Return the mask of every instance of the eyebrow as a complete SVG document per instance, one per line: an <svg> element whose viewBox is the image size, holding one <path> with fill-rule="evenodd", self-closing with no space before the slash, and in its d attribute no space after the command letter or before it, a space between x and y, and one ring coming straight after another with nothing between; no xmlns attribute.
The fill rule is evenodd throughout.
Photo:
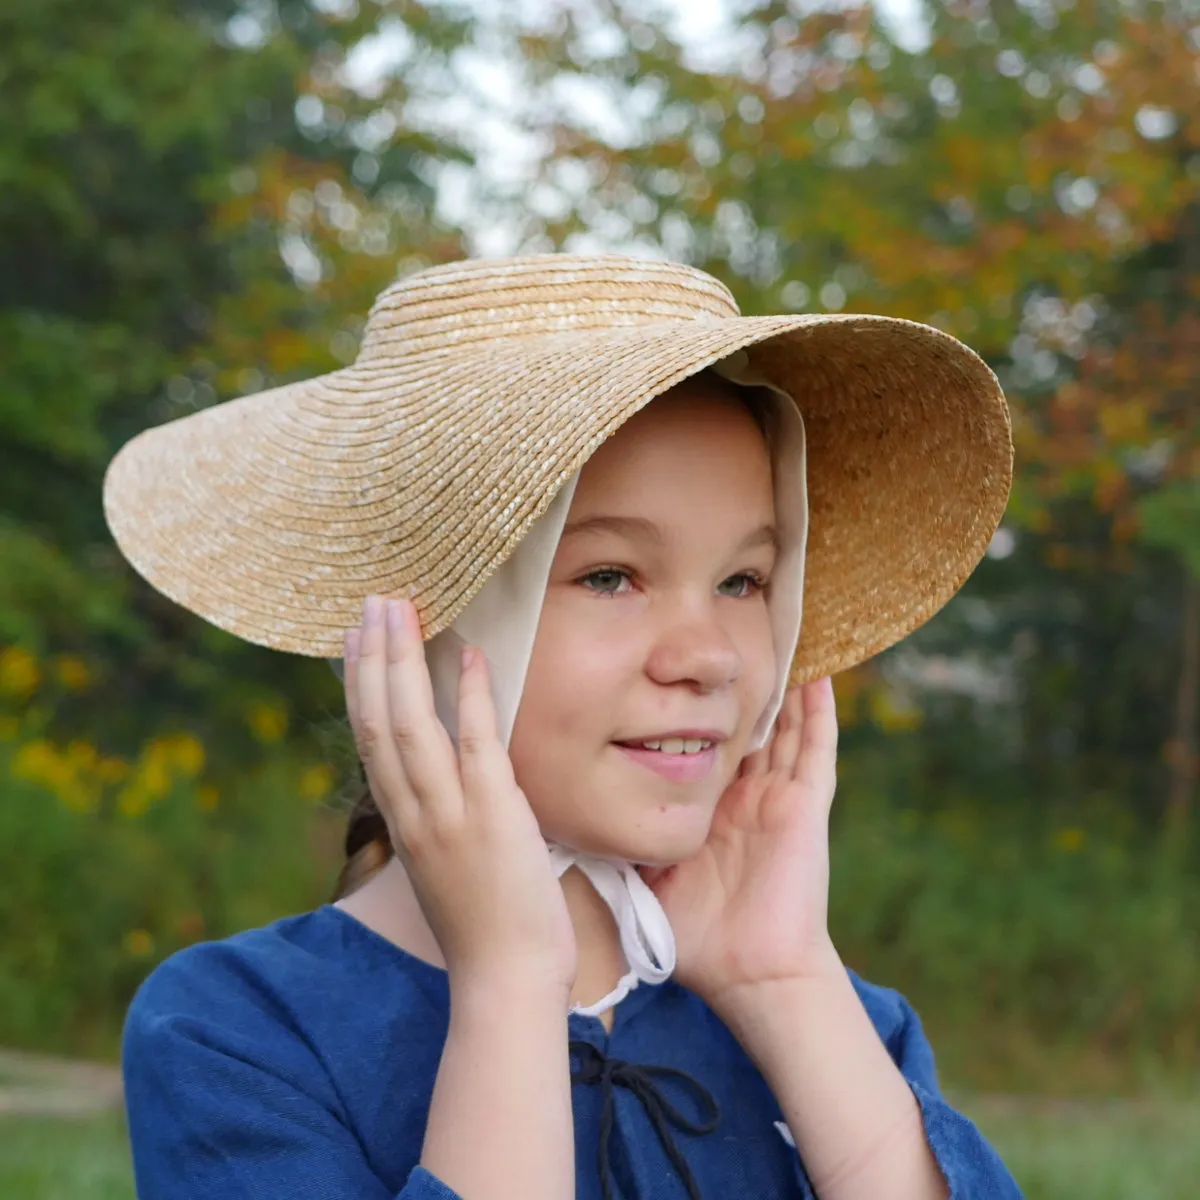
<svg viewBox="0 0 1200 1200"><path fill-rule="evenodd" d="M664 533L658 525L645 518L598 515L569 523L563 528L562 539L583 534L612 534L659 545L665 541ZM737 548L738 553L767 544L778 552L780 545L778 531L774 525L764 524L748 535Z"/></svg>

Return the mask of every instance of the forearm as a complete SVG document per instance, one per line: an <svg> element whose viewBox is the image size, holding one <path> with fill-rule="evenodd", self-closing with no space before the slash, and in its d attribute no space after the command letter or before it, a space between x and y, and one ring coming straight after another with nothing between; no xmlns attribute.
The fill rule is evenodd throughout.
<svg viewBox="0 0 1200 1200"><path fill-rule="evenodd" d="M810 979L763 985L734 1001L722 1015L761 1070L779 1102L812 1184L821 1200L946 1200L948 1189L927 1142L919 1107L908 1085L886 1050L842 965L831 948L829 969Z"/></svg>
<svg viewBox="0 0 1200 1200"><path fill-rule="evenodd" d="M432 1098L421 1164L466 1200L571 1200L575 1193L574 1145L567 1030L568 998L555 990L522 983L514 986L452 985L450 1026Z"/></svg>

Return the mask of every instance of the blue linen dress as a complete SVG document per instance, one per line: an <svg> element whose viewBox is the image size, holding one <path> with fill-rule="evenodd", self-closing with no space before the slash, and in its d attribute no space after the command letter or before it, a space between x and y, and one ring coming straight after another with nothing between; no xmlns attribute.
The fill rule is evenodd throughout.
<svg viewBox="0 0 1200 1200"><path fill-rule="evenodd" d="M141 986L126 1017L123 1065L135 1173L140 1200L457 1200L451 1189L418 1165L431 1095L450 1016L447 973L408 954L335 906L325 907L232 937L187 948L162 963ZM727 1028L697 996L670 980L659 986L640 985L617 1007L611 1034L597 1018L569 1015L578 1200L794 1200L815 1197L798 1156L775 1128L783 1114L763 1078ZM938 1088L932 1052L914 1012L899 994L854 978L855 987L879 1033L920 1103L928 1139L955 1200L1006 1200L1021 1194L1004 1165L971 1122L947 1106Z"/></svg>

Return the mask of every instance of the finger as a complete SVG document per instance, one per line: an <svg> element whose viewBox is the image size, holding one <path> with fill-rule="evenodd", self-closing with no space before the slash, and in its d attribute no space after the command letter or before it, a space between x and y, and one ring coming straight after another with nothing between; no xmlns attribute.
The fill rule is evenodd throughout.
<svg viewBox="0 0 1200 1200"><path fill-rule="evenodd" d="M410 601L392 599L387 603L385 688L390 720L391 740L396 750L405 779L423 810L433 815L448 816L461 811L462 797L452 745L435 711L432 685L427 667L416 609Z"/></svg>
<svg viewBox="0 0 1200 1200"><path fill-rule="evenodd" d="M763 775L776 768L773 761L777 754L776 747L781 735L790 723L794 721L794 709L788 709L793 703L793 689L788 689L785 693L778 712L768 732L765 742L761 747L744 758L739 769L739 778L759 775Z"/></svg>
<svg viewBox="0 0 1200 1200"><path fill-rule="evenodd" d="M803 720L804 731L802 753L819 754L830 759L836 755L838 736L836 705L831 677L826 677L806 684L802 690Z"/></svg>
<svg viewBox="0 0 1200 1200"><path fill-rule="evenodd" d="M511 761L499 738L486 656L475 647L464 647L459 685L458 736L458 752L464 799L466 807L494 801L498 798L513 793L514 781Z"/></svg>
<svg viewBox="0 0 1200 1200"><path fill-rule="evenodd" d="M359 660L361 648L362 626L347 630L344 635L343 680L346 706L350 726L362 760L361 740L361 727L359 693ZM379 796L373 777L373 769L363 760L363 768L373 795Z"/></svg>
<svg viewBox="0 0 1200 1200"><path fill-rule="evenodd" d="M379 755L386 752L386 696L381 690L384 647L379 597L368 596L364 601L361 627L347 634L347 647L354 650L353 661L347 660L345 679L348 712L350 716L360 757L368 769L374 766Z"/></svg>
<svg viewBox="0 0 1200 1200"><path fill-rule="evenodd" d="M820 789L826 798L826 803L831 803L836 779L836 759L838 735L835 702L831 679L827 677L804 685L803 693L803 731L800 751L796 769L796 777Z"/></svg>
<svg viewBox="0 0 1200 1200"><path fill-rule="evenodd" d="M800 751L803 727L802 705L799 687L788 688L777 722L775 734L770 747L770 770L792 777Z"/></svg>
<svg viewBox="0 0 1200 1200"><path fill-rule="evenodd" d="M392 723L387 684L387 651L384 607L381 598L372 596L364 601L363 624L356 639L358 652L353 664L347 664L347 691L356 743L372 792L386 819L390 816L411 820L417 812L416 800L408 783L392 734Z"/></svg>
<svg viewBox="0 0 1200 1200"><path fill-rule="evenodd" d="M770 764L770 748L772 733L765 746L747 755L742 759L737 775L738 779L749 778L766 774Z"/></svg>

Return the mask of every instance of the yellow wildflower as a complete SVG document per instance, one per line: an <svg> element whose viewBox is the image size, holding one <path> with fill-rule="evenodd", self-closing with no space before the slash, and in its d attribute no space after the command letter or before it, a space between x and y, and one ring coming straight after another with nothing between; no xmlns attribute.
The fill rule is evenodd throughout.
<svg viewBox="0 0 1200 1200"><path fill-rule="evenodd" d="M869 694L869 704L872 720L885 732L907 732L918 728L922 722L922 714L920 709L897 695L885 687L876 687Z"/></svg>
<svg viewBox="0 0 1200 1200"><path fill-rule="evenodd" d="M1076 827L1067 827L1058 830L1054 835L1053 840L1054 848L1063 853L1074 853L1081 849L1085 839L1085 834L1083 829Z"/></svg>
<svg viewBox="0 0 1200 1200"><path fill-rule="evenodd" d="M134 957L144 957L152 951L154 946L154 940L150 932L144 929L135 929L127 932L123 939L123 947L126 953Z"/></svg>
<svg viewBox="0 0 1200 1200"><path fill-rule="evenodd" d="M117 793L116 806L120 815L129 818L135 818L144 814L150 806L152 798L148 790L139 780L135 779L132 783L123 788Z"/></svg>
<svg viewBox="0 0 1200 1200"><path fill-rule="evenodd" d="M68 691L79 692L86 690L90 685L92 681L91 671L83 660L75 656L64 655L59 657L55 663L55 669L58 680Z"/></svg>
<svg viewBox="0 0 1200 1200"><path fill-rule="evenodd" d="M334 776L332 769L327 764L314 764L303 770L300 775L298 785L299 794L302 799L312 802L318 802L326 798L333 788Z"/></svg>
<svg viewBox="0 0 1200 1200"><path fill-rule="evenodd" d="M103 783L117 783L127 778L131 769L129 763L117 757L104 757L99 760L96 769L97 778Z"/></svg>
<svg viewBox="0 0 1200 1200"><path fill-rule="evenodd" d="M54 780L63 778L63 766L53 744L45 739L36 739L22 745L13 756L10 767L11 774L14 778L45 785L52 785Z"/></svg>
<svg viewBox="0 0 1200 1200"><path fill-rule="evenodd" d="M166 762L185 778L193 778L200 773L205 764L206 756L203 744L193 734L183 733L162 739L160 744L162 754Z"/></svg>
<svg viewBox="0 0 1200 1200"><path fill-rule="evenodd" d="M74 740L67 745L66 755L67 761L77 770L87 771L95 766L99 757L96 747L90 743L79 740Z"/></svg>
<svg viewBox="0 0 1200 1200"><path fill-rule="evenodd" d="M98 758L97 749L88 742L74 741L62 751L47 739L35 739L19 747L10 762L9 770L13 778L32 783L53 793L62 804L76 812L91 813L98 808L101 797L101 781L94 768Z"/></svg>
<svg viewBox="0 0 1200 1200"><path fill-rule="evenodd" d="M204 746L193 734L183 733L154 738L143 747L137 761L132 766L117 759L102 759L97 767L97 775L107 782L127 781L116 797L116 808L121 815L132 818L143 815L152 805L170 795L178 781L195 778L203 769L206 757Z"/></svg>
<svg viewBox="0 0 1200 1200"><path fill-rule="evenodd" d="M155 747L152 742L149 752L138 765L136 772L136 781L147 794L150 799L161 799L171 792L173 780L163 754L154 752Z"/></svg>
<svg viewBox="0 0 1200 1200"><path fill-rule="evenodd" d="M22 647L13 644L0 651L0 693L22 699L26 698L36 690L41 681L41 670L34 656Z"/></svg>
<svg viewBox="0 0 1200 1200"><path fill-rule="evenodd" d="M283 708L259 702L251 705L247 712L247 722L256 739L264 743L273 743L282 739L288 729L288 714Z"/></svg>

